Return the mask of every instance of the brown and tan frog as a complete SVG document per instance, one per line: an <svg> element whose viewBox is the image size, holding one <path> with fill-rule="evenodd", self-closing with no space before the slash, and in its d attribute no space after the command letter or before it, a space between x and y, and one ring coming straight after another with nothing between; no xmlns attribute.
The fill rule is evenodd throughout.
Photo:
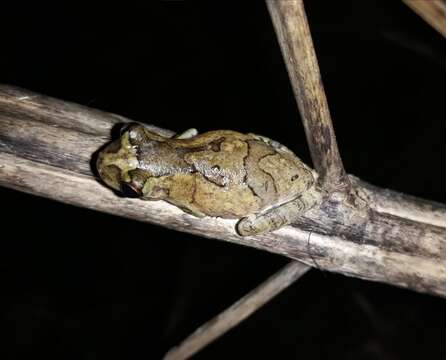
<svg viewBox="0 0 446 360"><path fill-rule="evenodd" d="M150 130L138 123L130 123L121 133L120 138L112 142L99 153L97 161L97 169L102 180L109 186L125 195L150 200L164 200L197 217L211 216L224 218L241 219L237 224L236 229L241 236L258 234L275 230L293 221L320 201L321 193L316 184L316 174L286 147L268 138L253 134L244 134L227 130L219 130L198 134L196 130L192 129L171 138L167 138Z"/></svg>

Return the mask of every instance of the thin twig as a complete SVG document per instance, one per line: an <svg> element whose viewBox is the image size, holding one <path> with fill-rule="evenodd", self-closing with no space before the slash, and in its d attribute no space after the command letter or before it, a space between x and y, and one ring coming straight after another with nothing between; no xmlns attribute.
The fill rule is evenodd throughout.
<svg viewBox="0 0 446 360"><path fill-rule="evenodd" d="M446 38L446 0L402 0L407 5L416 13L441 34Z"/></svg>
<svg viewBox="0 0 446 360"><path fill-rule="evenodd" d="M215 317L197 329L178 346L173 348L165 355L164 360L180 360L187 359L202 349L216 339L237 325L293 283L308 271L309 267L297 261L293 261L273 275L260 285Z"/></svg>
<svg viewBox="0 0 446 360"><path fill-rule="evenodd" d="M322 186L328 191L344 189L348 182L339 152L326 98L321 79L320 72L302 0L266 0L267 5L277 36L303 122L314 166L319 175Z"/></svg>

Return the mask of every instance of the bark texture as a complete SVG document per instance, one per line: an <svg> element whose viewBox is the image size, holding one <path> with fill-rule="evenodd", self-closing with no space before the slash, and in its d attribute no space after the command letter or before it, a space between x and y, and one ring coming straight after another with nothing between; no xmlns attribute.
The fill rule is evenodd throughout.
<svg viewBox="0 0 446 360"><path fill-rule="evenodd" d="M312 209L296 223L269 234L252 237L240 237L234 232L235 221L213 218L196 218L165 202L150 202L120 197L100 183L92 170L91 164L98 149L107 142L119 123L126 122L125 118L7 86L0 86L0 185L67 203L163 226L205 237L223 240L283 255L321 269L369 280L378 281L446 297L446 205L419 199L369 185L354 177L349 177L358 196L363 201L363 207L352 207L346 194L335 192L320 207ZM154 127L155 131L172 134L172 132Z"/></svg>

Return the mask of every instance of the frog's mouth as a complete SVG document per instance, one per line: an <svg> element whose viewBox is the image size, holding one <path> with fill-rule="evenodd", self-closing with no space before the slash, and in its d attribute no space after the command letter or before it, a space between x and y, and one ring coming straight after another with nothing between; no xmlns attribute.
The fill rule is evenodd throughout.
<svg viewBox="0 0 446 360"><path fill-rule="evenodd" d="M143 193L142 194L142 189L138 188L135 184L126 182L121 182L120 186L120 190L125 197L136 198L142 197Z"/></svg>

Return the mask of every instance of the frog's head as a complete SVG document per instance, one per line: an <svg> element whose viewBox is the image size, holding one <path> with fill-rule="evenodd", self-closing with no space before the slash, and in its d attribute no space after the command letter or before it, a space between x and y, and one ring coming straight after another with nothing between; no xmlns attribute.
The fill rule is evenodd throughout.
<svg viewBox="0 0 446 360"><path fill-rule="evenodd" d="M144 127L136 123L131 123L123 128L119 138L109 144L99 152L96 164L98 172L102 180L110 187L122 193L126 196L133 197L137 197L142 196L142 189L143 183L139 178L138 174L140 173L138 155L138 149L140 144L144 142L146 135Z"/></svg>

